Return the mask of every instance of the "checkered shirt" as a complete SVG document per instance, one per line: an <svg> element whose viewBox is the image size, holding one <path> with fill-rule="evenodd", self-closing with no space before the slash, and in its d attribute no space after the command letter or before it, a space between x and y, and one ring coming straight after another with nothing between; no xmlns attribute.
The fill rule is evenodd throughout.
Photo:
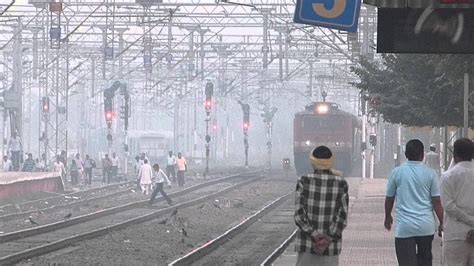
<svg viewBox="0 0 474 266"><path fill-rule="evenodd" d="M339 255L341 251L342 233L347 224L349 198L348 191L348 185L343 177L333 175L330 170L315 170L314 174L310 174L301 177L298 181L296 188L296 208L294 216L295 222L299 229L296 236L295 249L298 252L309 252L314 253L312 246L312 238L320 234L325 234L333 238L333 242L329 246L327 250L323 253L323 256L330 256Z"/></svg>

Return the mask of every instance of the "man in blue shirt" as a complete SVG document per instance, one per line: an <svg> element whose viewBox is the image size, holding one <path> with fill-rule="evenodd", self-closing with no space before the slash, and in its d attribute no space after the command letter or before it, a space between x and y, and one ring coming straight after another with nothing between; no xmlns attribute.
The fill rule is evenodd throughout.
<svg viewBox="0 0 474 266"><path fill-rule="evenodd" d="M395 246L397 258L399 265L408 266L415 266L432 265L432 242L435 231L435 218L432 211L434 210L440 222L438 232L441 237L443 222L443 209L441 204L439 187L437 174L434 170L423 164L424 150L423 143L419 140L415 139L410 141L406 144L405 155L408 161L393 170L388 180L385 204L385 220L384 225L387 230L390 230L393 223L393 219L391 213L396 200L396 207Z"/></svg>

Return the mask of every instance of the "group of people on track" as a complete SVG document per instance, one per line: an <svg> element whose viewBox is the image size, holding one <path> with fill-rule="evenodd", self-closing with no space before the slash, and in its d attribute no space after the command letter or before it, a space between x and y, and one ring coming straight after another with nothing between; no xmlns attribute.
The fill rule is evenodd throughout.
<svg viewBox="0 0 474 266"><path fill-rule="evenodd" d="M174 184L177 181L179 187L183 187L185 183L185 178L184 174L187 170L187 164L186 160L179 151L176 158L171 150L169 151L166 162L166 174L158 163L151 163L144 152L135 158L136 159L137 183L144 195L149 195L151 192L150 204L153 204L158 193L160 193L170 206L172 205L172 201L164 190L164 185L167 184L170 188L173 181Z"/></svg>

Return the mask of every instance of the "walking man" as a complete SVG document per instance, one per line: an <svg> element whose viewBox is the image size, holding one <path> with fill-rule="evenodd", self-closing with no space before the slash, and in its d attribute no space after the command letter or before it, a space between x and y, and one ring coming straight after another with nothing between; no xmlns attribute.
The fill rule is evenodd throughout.
<svg viewBox="0 0 474 266"><path fill-rule="evenodd" d="M21 148L21 142L19 136L18 138L16 132L12 132L11 137L9 140L8 145L8 150L10 151L13 168L13 171L19 171L20 167L20 162Z"/></svg>
<svg viewBox="0 0 474 266"><path fill-rule="evenodd" d="M187 164L186 159L182 156L181 152L178 152L178 157L176 160L177 175L178 183L179 187L183 187L183 186L185 183L185 178L184 174L187 169Z"/></svg>
<svg viewBox="0 0 474 266"><path fill-rule="evenodd" d="M151 188L153 173L152 167L149 164L148 160L144 158L143 164L140 168L138 177L139 179L139 183L142 191L144 195L149 195Z"/></svg>
<svg viewBox="0 0 474 266"><path fill-rule="evenodd" d="M176 165L176 157L174 156L172 151L169 151L169 154L167 158L166 173L167 176L171 178L172 182L175 183L176 181L176 173L175 169Z"/></svg>
<svg viewBox="0 0 474 266"><path fill-rule="evenodd" d="M424 149L423 144L419 139L414 139L407 142L405 150L405 155L408 161L397 167L392 171L388 180L385 203L385 218L384 225L387 230L391 229L393 223L392 212L393 206L396 199L396 211L395 244L396 254L399 265L406 266L428 266L432 265L432 242L436 228L435 218L432 211L434 210L439 220L438 234L441 236L443 225L443 210L440 197L438 178L434 170L422 163L424 155Z"/></svg>
<svg viewBox="0 0 474 266"><path fill-rule="evenodd" d="M314 172L300 177L296 187L296 197L294 219L298 229L295 242L295 248L298 253L296 266L317 265L334 266L339 265L339 254L341 253L342 233L347 224L348 208L349 199L347 183L339 171L332 169L335 159L330 149L324 146L319 146L312 151L309 158L311 162Z"/></svg>
<svg viewBox="0 0 474 266"><path fill-rule="evenodd" d="M436 146L433 142L433 144L431 144L429 148L429 152L427 152L424 158L424 162L428 167L432 168L436 172L439 177L440 173L440 156L436 151Z"/></svg>
<svg viewBox="0 0 474 266"><path fill-rule="evenodd" d="M153 179L155 183L155 186L152 193L149 203L151 206L153 203L159 191L163 197L167 202L170 205L172 205L172 201L164 191L163 187L165 182L171 187L171 183L168 177L159 166L158 164L154 164L153 167Z"/></svg>
<svg viewBox="0 0 474 266"><path fill-rule="evenodd" d="M36 164L31 153L28 153L28 156L26 160L24 161L22 169L22 172L34 172Z"/></svg>
<svg viewBox="0 0 474 266"><path fill-rule="evenodd" d="M473 150L473 143L468 138L462 138L455 141L453 154L455 163L453 167L443 173L441 180L441 198L444 208L444 216L445 220L444 229L443 258L443 265L454 266L470 266L474 265L474 166L471 161Z"/></svg>

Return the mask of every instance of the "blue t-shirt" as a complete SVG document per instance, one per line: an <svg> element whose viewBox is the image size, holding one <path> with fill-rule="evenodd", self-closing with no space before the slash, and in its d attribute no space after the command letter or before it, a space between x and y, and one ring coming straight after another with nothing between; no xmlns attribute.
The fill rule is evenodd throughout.
<svg viewBox="0 0 474 266"><path fill-rule="evenodd" d="M433 235L435 231L435 221L433 212L432 197L440 196L438 180L436 172L422 163L417 161L408 161L393 170L388 180L386 197L395 197L396 212L395 237L400 238L404 238L416 236L424 236Z"/></svg>

